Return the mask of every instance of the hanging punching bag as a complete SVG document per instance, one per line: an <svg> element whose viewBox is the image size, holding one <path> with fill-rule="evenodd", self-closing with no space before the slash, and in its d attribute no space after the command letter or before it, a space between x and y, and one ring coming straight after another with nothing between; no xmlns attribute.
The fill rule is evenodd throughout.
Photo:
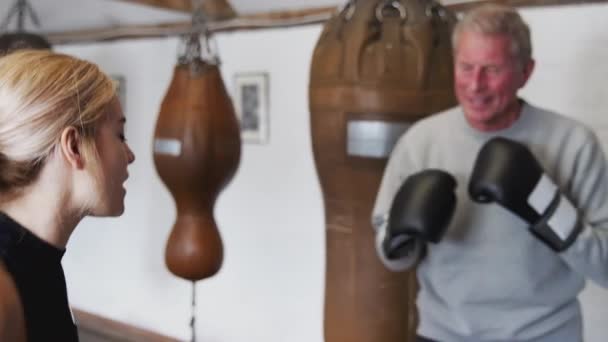
<svg viewBox="0 0 608 342"><path fill-rule="evenodd" d="M392 273L386 270L377 257L374 242L374 231L370 224L372 208L388 156L397 139L411 122L455 105L452 88L452 66L450 36L455 17L434 1L416 0L366 0L349 2L342 11L327 22L314 51L311 69L309 99L314 158L323 193L326 219L326 262L324 332L326 342L398 342L413 341L417 321L415 307L416 281L413 273Z"/></svg>
<svg viewBox="0 0 608 342"><path fill-rule="evenodd" d="M173 77L161 106L154 137L154 161L158 174L171 193L176 202L177 218L170 234L166 249L165 260L170 272L182 278L195 281L212 276L220 269L223 257L222 241L213 214L215 201L220 192L232 178L240 162L240 132L233 106L227 93L217 64L205 61L198 54L193 58L186 58L175 67Z"/></svg>
<svg viewBox="0 0 608 342"><path fill-rule="evenodd" d="M17 288L11 276L7 271L4 264L0 260L0 341L22 342L26 342L26 334L23 309Z"/></svg>

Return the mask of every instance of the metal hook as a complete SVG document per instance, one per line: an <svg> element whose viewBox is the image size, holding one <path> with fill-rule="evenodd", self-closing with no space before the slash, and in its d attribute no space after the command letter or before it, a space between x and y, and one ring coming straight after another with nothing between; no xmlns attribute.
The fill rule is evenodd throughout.
<svg viewBox="0 0 608 342"><path fill-rule="evenodd" d="M425 13L429 18L433 18L436 14L440 19L445 20L446 20L447 16L447 13L445 8L444 8L439 4L435 2L430 2L427 6L425 12Z"/></svg>
<svg viewBox="0 0 608 342"><path fill-rule="evenodd" d="M355 0L349 0L348 2L344 4L344 6L340 9L338 13L340 14L344 13L343 19L348 22L352 17L353 16L356 9L356 5Z"/></svg>
<svg viewBox="0 0 608 342"><path fill-rule="evenodd" d="M376 17L379 22L383 22L384 20L384 15L383 13L385 9L389 8L395 10L397 10L402 21L405 21L407 17L407 12L405 8L399 1L395 0L388 0L390 1L386 1L382 4L377 6L376 9L375 13Z"/></svg>
<svg viewBox="0 0 608 342"><path fill-rule="evenodd" d="M203 42L202 46L203 48L201 52L202 58L210 64L219 65L220 63L217 50L218 50L217 44L216 40L212 38L211 34L207 30L202 36Z"/></svg>

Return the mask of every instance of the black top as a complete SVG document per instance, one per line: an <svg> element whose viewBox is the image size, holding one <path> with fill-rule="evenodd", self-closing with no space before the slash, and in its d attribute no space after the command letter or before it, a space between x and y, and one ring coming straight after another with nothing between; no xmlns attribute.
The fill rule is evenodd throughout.
<svg viewBox="0 0 608 342"><path fill-rule="evenodd" d="M61 259L65 251L55 247L37 237L5 214L0 212L0 257L4 262L8 271L13 277L20 296L24 311L28 341L32 342L45 341L56 341L69 342L78 341L77 329L73 322L68 303L65 279L61 263Z"/></svg>

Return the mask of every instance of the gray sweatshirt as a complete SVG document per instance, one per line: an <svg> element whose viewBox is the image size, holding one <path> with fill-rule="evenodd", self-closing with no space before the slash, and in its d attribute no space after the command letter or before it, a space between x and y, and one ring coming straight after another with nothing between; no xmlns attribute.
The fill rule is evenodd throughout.
<svg viewBox="0 0 608 342"><path fill-rule="evenodd" d="M478 131L469 126L460 108L455 108L417 122L398 142L387 165L372 215L378 253L386 267L394 271L405 270L418 263L417 274L420 287L417 302L420 321L417 333L430 338L447 342L505 341L568 342L582 341L582 320L578 297L587 277L604 287L608 287L608 170L600 144L591 130L573 120L525 103L520 118L507 129L490 133ZM528 231L529 224L497 204L477 204L470 199L467 189L476 156L482 145L493 136L503 136L527 145L550 177L577 209L584 228L573 244L561 253L554 252ZM451 173L458 182L456 211L444 237L438 244L415 243L408 254L400 259L388 260L379 245L385 234L388 212L395 193L409 174L429 168L437 168Z"/></svg>

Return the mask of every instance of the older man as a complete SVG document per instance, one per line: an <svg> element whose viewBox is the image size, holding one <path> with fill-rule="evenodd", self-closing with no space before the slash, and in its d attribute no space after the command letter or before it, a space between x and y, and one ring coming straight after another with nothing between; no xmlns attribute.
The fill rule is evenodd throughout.
<svg viewBox="0 0 608 342"><path fill-rule="evenodd" d="M603 286L608 286L608 171L601 147L592 131L574 120L535 106L518 97L517 93L527 82L534 68L529 28L513 8L496 5L485 5L470 12L458 23L453 33L455 89L460 106L418 122L402 137L394 149L386 169L376 201L372 221L377 233L377 252L386 267L395 271L405 270L418 263L417 273L420 289L417 300L419 316L418 341L468 342L485 341L534 341L539 342L582 341L582 318L578 297L587 277Z"/></svg>

